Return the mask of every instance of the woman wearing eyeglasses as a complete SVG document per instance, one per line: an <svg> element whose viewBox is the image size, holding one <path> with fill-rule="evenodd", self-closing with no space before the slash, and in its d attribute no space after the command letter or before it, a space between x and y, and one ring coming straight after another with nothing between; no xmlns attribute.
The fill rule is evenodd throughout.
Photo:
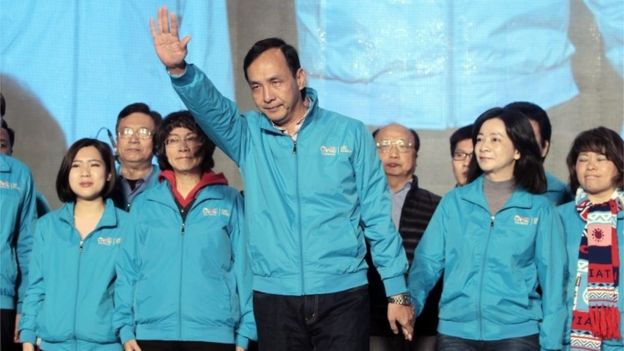
<svg viewBox="0 0 624 351"><path fill-rule="evenodd" d="M566 257L561 223L556 211L545 197L538 195L545 191L546 181L538 147L529 121L524 115L506 108L493 108L483 113L475 122L472 134L475 155L470 162L468 184L454 189L443 197L416 250L409 274L408 284L417 312L421 312L426 296L444 271L442 296L440 301L438 350L495 350L508 351L561 350L565 317L564 285L566 266Z"/></svg>
<svg viewBox="0 0 624 351"><path fill-rule="evenodd" d="M175 350L243 350L256 335L251 303L251 275L247 265L246 246L243 230L242 198L236 190L228 186L224 175L212 173L214 145L201 130L187 110L170 114L165 118L156 135L157 155L161 171L159 184L140 195L133 204L131 215L134 232L128 241L119 265L119 278L116 288L116 305L114 324L118 329L126 351Z"/></svg>

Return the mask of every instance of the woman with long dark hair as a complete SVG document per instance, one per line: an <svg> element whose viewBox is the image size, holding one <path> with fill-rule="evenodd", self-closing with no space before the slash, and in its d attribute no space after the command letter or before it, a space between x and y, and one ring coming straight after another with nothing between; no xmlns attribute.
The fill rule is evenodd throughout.
<svg viewBox="0 0 624 351"><path fill-rule="evenodd" d="M520 113L504 108L494 108L485 112L475 121L472 137L475 155L472 159L469 168L468 184L453 190L444 196L427 228L415 253L408 280L409 287L417 313L421 313L426 296L444 271L443 290L440 304L438 350L498 350L511 351L549 349L560 350L565 316L563 287L566 261L561 224L555 210L543 195L546 184L538 147L529 120Z"/></svg>
<svg viewBox="0 0 624 351"><path fill-rule="evenodd" d="M624 143L617 133L603 126L580 133L575 139L567 158L571 190L576 194L575 200L559 207L559 211L563 222L569 263L568 268L567 303L568 319L565 338L565 349L589 351L624 350L624 343L621 337L624 333L624 289L620 280L624 258Z"/></svg>
<svg viewBox="0 0 624 351"><path fill-rule="evenodd" d="M29 282L23 306L20 327L20 336L24 351L32 351L37 337L41 339L40 348L45 351L77 350L120 351L122 347L112 324L114 306L113 287L116 278L115 262L126 235L129 221L126 213L116 208L109 196L114 186L115 172L113 153L108 145L95 139L81 139L74 143L65 154L56 179L56 189L60 200L64 203L63 207L40 218L35 225L34 242L30 265Z"/></svg>

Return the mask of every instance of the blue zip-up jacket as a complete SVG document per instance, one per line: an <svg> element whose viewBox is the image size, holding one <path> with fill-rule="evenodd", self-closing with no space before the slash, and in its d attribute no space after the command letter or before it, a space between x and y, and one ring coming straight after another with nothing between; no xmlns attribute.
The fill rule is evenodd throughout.
<svg viewBox="0 0 624 351"><path fill-rule="evenodd" d="M32 246L32 234L33 224L36 218L36 211L35 190L31 173L27 166L18 160L11 157L0 154L0 309L7 309L12 310L17 308L17 312L21 313L21 306L28 278L28 266L30 253ZM18 278L21 274L20 284L16 286ZM14 304L17 293L17 306Z"/></svg>
<svg viewBox="0 0 624 351"><path fill-rule="evenodd" d="M112 325L114 305L113 296L113 286L116 278L115 261L121 252L120 247L124 245L129 227L129 218L127 213L114 207L112 200L107 199L104 212L96 228L83 239L75 228L74 221L74 202L67 203L59 209L49 213L38 220L35 229L33 250L30 268L29 282L20 323L20 337L23 342L35 343L36 337L42 338L41 348L46 351L65 350L80 350L117 351L121 349L121 345Z"/></svg>
<svg viewBox="0 0 624 351"><path fill-rule="evenodd" d="M188 65L185 74L180 78L171 77L174 88L207 135L240 167L245 184L245 204L247 223L250 233L249 251L254 278L254 290L272 294L297 296L338 292L367 284L367 271L365 238L370 242L373 260L384 282L387 296L406 292L404 275L407 270L407 261L400 237L391 219L391 204L387 183L371 134L362 122L319 108L316 92L309 88L304 89L311 102L308 113L298 133L296 144L290 137L274 127L267 117L256 111L240 114L233 102L223 97L204 74L193 65Z"/></svg>
<svg viewBox="0 0 624 351"><path fill-rule="evenodd" d="M547 172L546 173L547 189L543 195L546 196L553 205L556 206L566 203L574 198L573 197L568 186L560 180L551 174Z"/></svg>
<svg viewBox="0 0 624 351"><path fill-rule="evenodd" d="M441 295L438 333L473 340L497 340L539 334L541 349L560 350L565 318L564 289L567 263L561 223L554 208L544 196L531 194L519 188L515 189L510 198L496 214L491 215L483 189L483 176L462 187L456 188L443 197L433 216L415 253L408 280L410 291L419 314L427 295L444 271L443 290ZM535 291L539 284L543 292L542 297Z"/></svg>
<svg viewBox="0 0 624 351"><path fill-rule="evenodd" d="M167 181L162 182L147 190L135 199L131 211L133 232L124 248L124 254L118 265L119 277L115 287L116 300L115 323L124 344L131 339L154 340L201 341L234 344L246 348L250 339L257 339L251 299L252 274L248 267L243 223L244 219L242 200L237 190L224 185L210 185L200 190L183 220Z"/></svg>
<svg viewBox="0 0 624 351"><path fill-rule="evenodd" d="M564 350L569 350L571 324L575 282L576 277L580 243L585 224L576 210L574 201L557 207L563 224L567 253L569 258L568 265L569 278L567 284L567 317L565 325L564 344ZM619 248L619 252L620 272L622 272L622 262L624 262L624 211L619 211L617 218L617 232ZM619 351L624 350L624 340L611 340L603 340L601 351ZM621 318L620 325L624 335L624 293L624 285L621 278L618 290L619 294L618 307L621 313Z"/></svg>

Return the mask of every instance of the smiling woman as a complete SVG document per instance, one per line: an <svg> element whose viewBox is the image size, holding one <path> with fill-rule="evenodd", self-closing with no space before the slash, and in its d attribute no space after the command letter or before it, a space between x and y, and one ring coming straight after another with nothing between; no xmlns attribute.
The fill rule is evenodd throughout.
<svg viewBox="0 0 624 351"><path fill-rule="evenodd" d="M468 184L454 189L445 195L433 216L415 253L409 276L409 288L417 307L422 310L425 299L444 271L444 284L440 306L438 349L444 351L471 349L523 350L560 349L565 315L563 292L566 261L560 220L547 199L542 194L545 189L545 176L538 147L529 121L524 115L507 108L493 108L481 114L474 124L472 135L475 156L470 159Z"/></svg>
<svg viewBox="0 0 624 351"><path fill-rule="evenodd" d="M561 217L564 224L566 243L569 260L568 268L567 301L568 318L566 333L564 339L572 350L621 350L624 346L622 339L624 332L624 285L620 283L621 265L624 259L624 143L617 133L607 128L601 127L581 132L574 141L567 158L571 188L576 194L576 200L559 207Z"/></svg>
<svg viewBox="0 0 624 351"><path fill-rule="evenodd" d="M188 110L170 114L164 119L155 136L156 152L161 170L159 184L147 190L137 198L131 210L133 221L132 234L119 266L121 278L116 286L116 326L127 351L174 350L181 349L203 351L235 350L235 345L246 349L250 337L255 337L255 328L251 305L251 276L247 265L244 233L242 229L243 213L242 198L236 190L228 186L224 175L212 172L214 144L199 127ZM162 281L167 281L170 288L162 289Z"/></svg>

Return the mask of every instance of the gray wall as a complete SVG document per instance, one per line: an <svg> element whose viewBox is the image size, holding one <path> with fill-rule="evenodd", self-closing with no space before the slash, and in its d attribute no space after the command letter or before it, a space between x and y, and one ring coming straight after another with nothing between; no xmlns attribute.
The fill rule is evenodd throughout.
<svg viewBox="0 0 624 351"><path fill-rule="evenodd" d="M573 139L580 131L601 125L620 131L623 125L624 109L624 82L609 65L602 53L600 35L592 16L580 0L573 0L570 36L577 50L573 61L575 77L581 92L577 98L548 110L553 126L552 148L546 162L546 168L560 178L566 180L565 156ZM27 92L11 85L9 77L2 77L2 89L9 101L8 114L20 114L20 119L8 119L18 136L14 154L31 166L38 186L54 206L58 205L54 189L54 180L65 146L60 131L43 107ZM242 71L242 60L249 47L256 41L265 37L278 36L293 44L297 43L296 27L292 0L229 0L228 7L237 100L242 111L254 108ZM448 149L448 138L452 131L423 131L419 131L422 144L418 159L417 173L421 186L442 195L453 186ZM216 157L219 170L225 171L232 185L241 188L243 185L235 165L220 152Z"/></svg>

